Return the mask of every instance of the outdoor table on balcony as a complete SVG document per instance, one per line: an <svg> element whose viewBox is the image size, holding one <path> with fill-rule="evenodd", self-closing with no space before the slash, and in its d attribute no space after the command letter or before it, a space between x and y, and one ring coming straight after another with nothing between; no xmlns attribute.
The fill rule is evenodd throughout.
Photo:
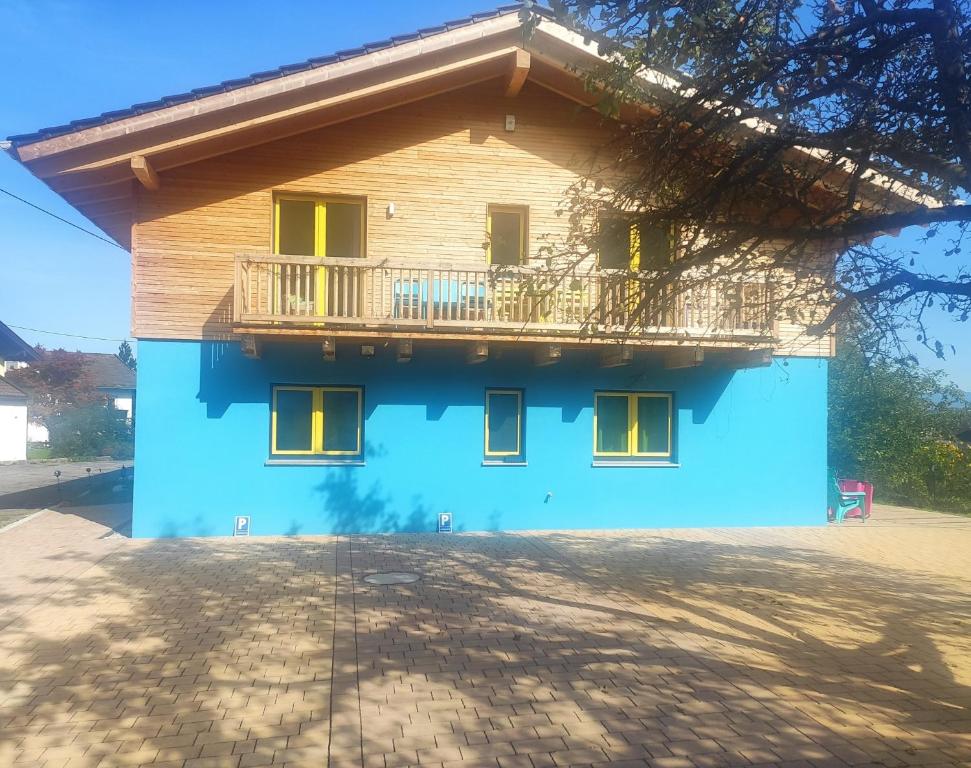
<svg viewBox="0 0 971 768"><path fill-rule="evenodd" d="M472 284L459 280L441 278L432 280L432 299L435 319L480 319L484 317L487 304L486 286L483 281ZM393 290L393 317L398 318L427 318L428 279L395 279Z"/></svg>

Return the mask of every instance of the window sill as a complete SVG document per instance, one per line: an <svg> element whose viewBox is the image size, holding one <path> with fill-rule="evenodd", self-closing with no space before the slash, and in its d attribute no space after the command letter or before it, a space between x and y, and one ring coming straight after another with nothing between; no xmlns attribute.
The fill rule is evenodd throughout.
<svg viewBox="0 0 971 768"><path fill-rule="evenodd" d="M632 461L610 460L594 460L591 464L592 467L633 467L642 468L646 467L663 468L680 468L680 463L665 461L648 461L638 460Z"/></svg>
<svg viewBox="0 0 971 768"><path fill-rule="evenodd" d="M525 467L529 464L525 461L507 461L483 460L480 466L487 467L500 467L504 466L509 467Z"/></svg>
<svg viewBox="0 0 971 768"><path fill-rule="evenodd" d="M357 458L350 459L330 458L318 458L308 459L286 458L271 458L264 461L264 466L365 466L365 460Z"/></svg>

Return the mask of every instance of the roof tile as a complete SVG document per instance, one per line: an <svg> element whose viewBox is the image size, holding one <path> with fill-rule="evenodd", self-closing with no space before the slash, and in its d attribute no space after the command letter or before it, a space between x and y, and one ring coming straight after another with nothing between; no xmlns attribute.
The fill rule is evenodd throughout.
<svg viewBox="0 0 971 768"><path fill-rule="evenodd" d="M6 381L4 377L0 376L0 398L21 400L26 401L27 395L21 390L12 384Z"/></svg>

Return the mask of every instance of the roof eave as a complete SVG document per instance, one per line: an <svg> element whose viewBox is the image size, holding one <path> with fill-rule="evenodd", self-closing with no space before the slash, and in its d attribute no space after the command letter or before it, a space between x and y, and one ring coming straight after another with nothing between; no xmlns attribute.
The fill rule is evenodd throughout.
<svg viewBox="0 0 971 768"><path fill-rule="evenodd" d="M86 119L75 129L47 138L38 138L36 133L13 138L6 150L58 192L83 209L71 195L75 190L133 181L131 159L143 152L159 159L158 171L204 158L206 153L181 150L177 159L173 143L149 145L139 151L135 136L151 137L151 131L179 136L188 131L186 140L213 148L212 155L228 151L206 133L192 134L191 129L204 125L207 117L220 126L221 137L241 136L253 123L233 118L278 105L292 94L325 93L327 88L343 89L365 77L389 77L420 62L430 65L447 58L450 52L488 48L486 42L513 33L522 28L518 4L417 33L371 44L351 51L258 75L211 94L211 89L197 89L193 94L170 97L173 104L124 117L124 110L106 115L103 123L91 126ZM591 65L609 60L599 52L597 43L551 19L544 11L531 39L523 38L518 45L532 51L553 47ZM873 197L889 207L941 204L902 182L874 174L865 181ZM691 86L656 70L647 70L640 76L645 86L676 94ZM311 130L321 111L310 101L305 122L295 121L289 112L266 113L265 122L290 120L295 133ZM771 128L760 124L744 128L763 132ZM812 158L813 151L797 149Z"/></svg>

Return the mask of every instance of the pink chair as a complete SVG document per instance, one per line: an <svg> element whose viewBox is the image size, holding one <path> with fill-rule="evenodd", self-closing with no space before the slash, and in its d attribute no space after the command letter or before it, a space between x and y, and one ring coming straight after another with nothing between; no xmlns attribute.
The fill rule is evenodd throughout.
<svg viewBox="0 0 971 768"><path fill-rule="evenodd" d="M872 513L873 486L870 482L848 479L840 479L838 482L841 491L849 493L865 493L865 501L863 508L864 519L869 518ZM847 512L846 517L850 518L855 517L860 518L861 512L858 508Z"/></svg>

